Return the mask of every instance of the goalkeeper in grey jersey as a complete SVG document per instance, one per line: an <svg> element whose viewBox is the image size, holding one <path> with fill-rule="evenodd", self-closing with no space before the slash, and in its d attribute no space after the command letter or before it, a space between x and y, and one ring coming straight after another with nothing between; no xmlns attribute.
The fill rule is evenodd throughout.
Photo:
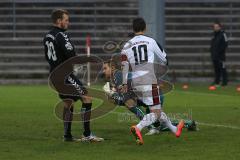
<svg viewBox="0 0 240 160"><path fill-rule="evenodd" d="M129 110L130 111L136 115L136 117L142 120L145 114L145 113L141 108L140 106L145 106L142 102L137 99L137 97L131 88L131 86L129 86L129 92L125 93L122 93L121 88L122 90L122 74L121 70L117 69L118 68L122 68L117 63L121 61L113 60L114 59L104 62L103 67L103 72L105 76L105 78L110 80L110 82L108 82L104 85L103 89L108 96L112 99L113 99L115 104L123 106L126 106ZM157 126L153 125L149 125L148 128L149 132L145 135L151 135L158 134L160 130L156 128L160 126L159 125L158 123ZM131 81L131 76L128 77L129 81Z"/></svg>
<svg viewBox="0 0 240 160"><path fill-rule="evenodd" d="M122 76L122 72L121 71L116 69L116 64L111 61L106 61L108 62L104 62L103 68L103 72L105 76L105 78L110 79L110 82L106 83L103 88L106 94L113 99L115 104L120 105L124 105L132 112L141 120L143 118L144 114L144 113L138 106L136 102L137 98L134 93L135 92L131 91L127 93L121 93Z"/></svg>

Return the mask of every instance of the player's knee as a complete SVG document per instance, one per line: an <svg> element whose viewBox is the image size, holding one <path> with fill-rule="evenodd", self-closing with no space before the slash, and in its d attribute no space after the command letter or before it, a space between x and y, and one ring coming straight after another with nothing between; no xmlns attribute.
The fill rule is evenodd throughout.
<svg viewBox="0 0 240 160"><path fill-rule="evenodd" d="M160 119L160 121L166 122L164 121L168 120L168 118L166 114L162 111L159 119Z"/></svg>
<svg viewBox="0 0 240 160"><path fill-rule="evenodd" d="M92 103L92 97L87 96L83 96L82 99L83 103Z"/></svg>
<svg viewBox="0 0 240 160"><path fill-rule="evenodd" d="M128 99L125 103L125 104L127 107L129 109L135 106L136 106L136 102L134 100L130 99Z"/></svg>
<svg viewBox="0 0 240 160"><path fill-rule="evenodd" d="M75 102L71 99L65 99L63 100L64 104L64 107L67 108L73 108L73 103Z"/></svg>
<svg viewBox="0 0 240 160"><path fill-rule="evenodd" d="M151 112L156 114L158 118L159 117L161 116L161 105L159 104L157 105L151 106L150 109Z"/></svg>

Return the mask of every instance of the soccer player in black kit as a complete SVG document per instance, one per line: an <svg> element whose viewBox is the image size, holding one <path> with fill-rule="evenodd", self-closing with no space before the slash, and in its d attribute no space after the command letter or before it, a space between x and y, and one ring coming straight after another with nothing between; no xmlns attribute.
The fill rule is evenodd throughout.
<svg viewBox="0 0 240 160"><path fill-rule="evenodd" d="M64 127L64 141L92 141L96 142L103 141L103 138L97 137L92 134L90 128L90 124L91 110L92 102L91 98L87 96L87 93L83 95L78 96L66 95L59 93L59 97L61 98L64 103L63 115ZM51 16L53 24L52 28L45 36L43 41L45 50L45 56L50 66L50 73L58 66L62 64L70 58L76 56L73 44L68 36L65 32L68 28L69 24L69 14L67 10L58 9L53 11ZM71 127L73 116L73 108L72 101L76 102L78 100L82 100L82 109L81 109L83 117L83 125L84 131L81 139L77 139L72 136L71 131ZM69 74L72 80L73 78L74 82L68 81L68 83L76 83L83 88L85 88L80 81L73 74Z"/></svg>

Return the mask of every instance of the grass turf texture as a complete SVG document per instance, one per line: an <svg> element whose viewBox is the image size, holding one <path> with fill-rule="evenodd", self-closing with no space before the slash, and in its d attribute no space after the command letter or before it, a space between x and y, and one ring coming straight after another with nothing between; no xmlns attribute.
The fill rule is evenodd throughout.
<svg viewBox="0 0 240 160"><path fill-rule="evenodd" d="M92 130L98 135L108 139L101 143L67 143L62 142L63 127L62 122L56 119L53 112L54 106L59 100L53 91L46 86L0 86L0 159L8 160L9 159L36 160L40 159L49 160L59 159L57 160L94 159L120 159L118 160L129 159L133 160L152 159L174 160L179 159L214 159L218 160L223 159L240 159L240 155L239 151L240 147L240 121L239 117L240 113L240 93L237 93L234 86L214 91L208 91L208 85L194 85L192 84L187 91L182 90L180 85L176 85L175 89L166 95L165 104L165 113L183 113L191 111L193 117L197 122L206 123L203 125L199 125L199 132L189 132L184 130L181 138L177 139L171 134L166 132L159 135L147 137L143 136L145 143L143 146L137 146L129 131L130 126L136 122L128 121L126 122L120 121L118 113L109 114L102 118L92 122ZM73 136L80 136L82 132L82 126L78 123L74 123L73 128ZM120 107L114 112L128 112L124 107ZM238 129L227 128L235 125ZM79 110L80 104L76 105ZM212 126L205 125L207 124L214 125ZM93 102L98 104L98 101ZM215 125L223 125L221 126L214 126Z"/></svg>

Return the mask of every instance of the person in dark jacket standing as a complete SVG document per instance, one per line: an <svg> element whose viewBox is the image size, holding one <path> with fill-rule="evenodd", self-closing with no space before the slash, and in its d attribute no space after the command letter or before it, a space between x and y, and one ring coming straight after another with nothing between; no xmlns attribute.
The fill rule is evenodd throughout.
<svg viewBox="0 0 240 160"><path fill-rule="evenodd" d="M211 54L211 58L213 63L215 75L214 85L219 85L221 81L222 82L221 84L222 86L226 86L228 82L228 77L225 63L226 59L226 55L225 55L228 44L228 40L226 34L222 28L222 26L220 22L215 22L213 25L214 36L213 37L211 41L211 46L210 50Z"/></svg>

